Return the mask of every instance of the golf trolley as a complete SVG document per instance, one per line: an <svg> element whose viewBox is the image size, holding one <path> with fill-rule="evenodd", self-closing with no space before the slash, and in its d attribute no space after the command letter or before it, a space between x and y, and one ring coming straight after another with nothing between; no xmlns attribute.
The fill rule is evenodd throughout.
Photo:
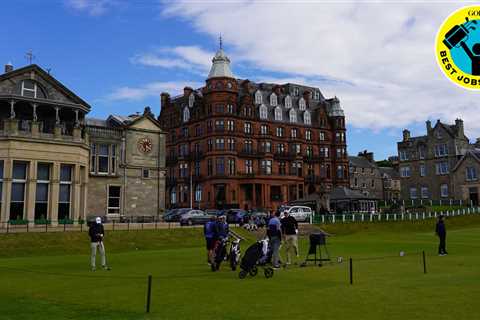
<svg viewBox="0 0 480 320"><path fill-rule="evenodd" d="M312 262L316 265L318 261L318 266L322 266L322 261L331 261L329 253L326 244L326 234L322 232L318 233L314 233L310 234L309 238L310 244L308 252L304 262L299 266L303 267L307 266L307 262ZM326 258L322 257L322 246L325 252ZM313 258L311 257L313 254Z"/></svg>

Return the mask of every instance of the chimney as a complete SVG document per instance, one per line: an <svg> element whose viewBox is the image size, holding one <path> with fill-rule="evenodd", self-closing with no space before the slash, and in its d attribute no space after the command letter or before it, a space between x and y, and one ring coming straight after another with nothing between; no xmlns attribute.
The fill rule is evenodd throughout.
<svg viewBox="0 0 480 320"><path fill-rule="evenodd" d="M161 105L161 109L163 109L163 108L168 106L170 102L170 95L168 93L162 92L161 95L161 101L160 99Z"/></svg>
<svg viewBox="0 0 480 320"><path fill-rule="evenodd" d="M184 86L184 96L187 97L193 92L193 89L190 87L186 86L185 88Z"/></svg>
<svg viewBox="0 0 480 320"><path fill-rule="evenodd" d="M362 157L366 158L369 162L373 163L374 161L374 153L372 152L368 152L367 150L363 150L365 151L359 153L358 156L361 157Z"/></svg>
<svg viewBox="0 0 480 320"><path fill-rule="evenodd" d="M463 137L464 135L464 128L463 121L464 120L456 118L458 119L455 120L456 129L457 127L457 132L458 136Z"/></svg>
<svg viewBox="0 0 480 320"><path fill-rule="evenodd" d="M10 62L6 64L4 68L4 72L7 73L13 71L14 69L13 64L12 66L11 62Z"/></svg>
<svg viewBox="0 0 480 320"><path fill-rule="evenodd" d="M432 130L431 121L429 120L427 120L426 123L427 134Z"/></svg>
<svg viewBox="0 0 480 320"><path fill-rule="evenodd" d="M410 138L410 131L408 129L404 129L406 130L403 130L403 141L408 141Z"/></svg>
<svg viewBox="0 0 480 320"><path fill-rule="evenodd" d="M311 98L311 92L309 90L305 90L303 93L303 97L307 103L308 104Z"/></svg>
<svg viewBox="0 0 480 320"><path fill-rule="evenodd" d="M279 85L275 85L273 89L273 90L277 96L280 96L282 92L282 87Z"/></svg>

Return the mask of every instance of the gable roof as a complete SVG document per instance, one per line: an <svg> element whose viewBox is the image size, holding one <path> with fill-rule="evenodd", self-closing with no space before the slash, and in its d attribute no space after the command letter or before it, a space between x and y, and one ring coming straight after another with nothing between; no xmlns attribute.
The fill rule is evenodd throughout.
<svg viewBox="0 0 480 320"><path fill-rule="evenodd" d="M67 96L73 101L78 104L85 106L89 111L92 107L86 102L65 86L59 81L49 74L36 64L32 64L0 75L0 81L2 81L23 73L30 71L33 71L37 73L47 81L51 83L55 88Z"/></svg>
<svg viewBox="0 0 480 320"><path fill-rule="evenodd" d="M456 171L460 166L463 161L468 157L472 157L475 160L480 164L480 149L474 148L476 149L468 150L467 151L457 162L452 170L452 171Z"/></svg>

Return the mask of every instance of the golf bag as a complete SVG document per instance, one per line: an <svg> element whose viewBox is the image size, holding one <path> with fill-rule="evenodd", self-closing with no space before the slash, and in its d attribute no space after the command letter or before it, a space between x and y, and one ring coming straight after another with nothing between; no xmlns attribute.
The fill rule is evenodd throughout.
<svg viewBox="0 0 480 320"><path fill-rule="evenodd" d="M228 260L229 260L232 271L235 271L240 261L240 257L241 253L240 248L240 239L235 239L230 241L230 248L228 256Z"/></svg>
<svg viewBox="0 0 480 320"><path fill-rule="evenodd" d="M240 266L241 270L239 274L239 279L244 279L248 273L253 277L257 275L258 271L258 266L263 267L265 278L271 278L273 275L273 268L267 265L271 263L272 252L270 248L268 239L263 239L265 240L258 241L252 245L246 250L241 262Z"/></svg>
<svg viewBox="0 0 480 320"><path fill-rule="evenodd" d="M226 247L227 239L221 239L219 240L218 240L216 245L214 249L214 261L212 265L211 266L212 271L218 271L222 262L225 258L227 253L226 251Z"/></svg>

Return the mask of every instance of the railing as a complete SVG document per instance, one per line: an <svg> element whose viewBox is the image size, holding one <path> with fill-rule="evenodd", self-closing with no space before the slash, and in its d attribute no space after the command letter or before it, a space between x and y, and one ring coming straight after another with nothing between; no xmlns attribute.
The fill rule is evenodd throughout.
<svg viewBox="0 0 480 320"><path fill-rule="evenodd" d="M393 205L396 206L412 207L425 206L460 206L467 205L471 206L473 205L472 201L463 200L447 199L434 200L426 199L418 199L402 200L398 200L392 199L394 200L380 200L378 203L380 207L388 207Z"/></svg>
<svg viewBox="0 0 480 320"><path fill-rule="evenodd" d="M264 152L252 149L243 149L239 152L239 156L243 157L247 157L260 158L264 157L265 153Z"/></svg>
<svg viewBox="0 0 480 320"><path fill-rule="evenodd" d="M122 136L122 129L104 127L98 126L87 126L86 129L88 133L92 136L98 137L102 137L111 138L109 137L117 138L121 138Z"/></svg>
<svg viewBox="0 0 480 320"><path fill-rule="evenodd" d="M295 153L287 152L276 152L278 153L274 153L274 159L277 160L291 160L295 159L297 155Z"/></svg>

